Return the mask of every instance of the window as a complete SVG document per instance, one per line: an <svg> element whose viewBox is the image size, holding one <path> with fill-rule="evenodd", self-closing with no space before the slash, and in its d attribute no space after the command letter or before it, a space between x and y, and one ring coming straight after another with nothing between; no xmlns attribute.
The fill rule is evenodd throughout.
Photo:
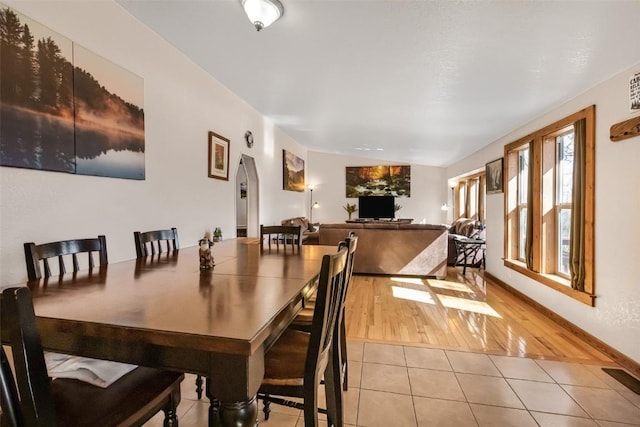
<svg viewBox="0 0 640 427"><path fill-rule="evenodd" d="M556 256L554 265L556 274L569 278L570 277L569 264L569 248L571 220L573 189L574 135L573 127L555 138L556 150L556 190L555 199L556 235L555 248Z"/></svg>
<svg viewBox="0 0 640 427"><path fill-rule="evenodd" d="M595 106L592 106L510 144L505 147L507 185L505 190L506 204L505 227L505 265L559 291L593 306L594 287L593 278L594 189L595 123ZM581 144L577 140L576 124L583 127L580 138ZM578 181L574 185L574 175L583 170ZM583 147L579 158L577 146ZM575 222L584 219L581 223L572 224L576 214ZM580 197L576 199L576 192L580 192ZM572 227L577 235L572 235Z"/></svg>
<svg viewBox="0 0 640 427"><path fill-rule="evenodd" d="M518 228L518 259L524 262L526 258L526 236L527 214L528 188L529 158L529 148L527 144L524 148L518 151L518 163L517 186L517 206Z"/></svg>
<svg viewBox="0 0 640 427"><path fill-rule="evenodd" d="M458 178L458 182L455 188L453 197L455 201L454 219L461 218L469 218L476 219L482 222L485 222L485 189L486 181L484 172L481 173Z"/></svg>

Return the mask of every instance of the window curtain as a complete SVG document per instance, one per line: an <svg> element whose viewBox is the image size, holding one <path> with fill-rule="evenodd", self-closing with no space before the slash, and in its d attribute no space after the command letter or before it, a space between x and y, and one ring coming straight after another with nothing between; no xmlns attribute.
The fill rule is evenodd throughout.
<svg viewBox="0 0 640 427"><path fill-rule="evenodd" d="M570 238L570 248L569 252L571 283L572 288L584 292L585 268L585 199L586 189L585 185L586 179L586 120L582 119L574 123L574 159L572 208Z"/></svg>
<svg viewBox="0 0 640 427"><path fill-rule="evenodd" d="M528 182L527 187L527 211L526 224L525 247L525 260L528 269L533 270L533 215L532 211L533 205L533 178L534 174L533 159L534 152L533 151L533 141L530 141L528 149L528 174L527 178Z"/></svg>

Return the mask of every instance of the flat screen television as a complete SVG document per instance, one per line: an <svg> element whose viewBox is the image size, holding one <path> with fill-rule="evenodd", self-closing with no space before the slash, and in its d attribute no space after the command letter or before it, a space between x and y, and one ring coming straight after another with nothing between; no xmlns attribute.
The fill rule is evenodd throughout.
<svg viewBox="0 0 640 427"><path fill-rule="evenodd" d="M359 196L359 204L358 208L359 218L364 219L393 219L395 216L395 208L394 210L395 200L394 196Z"/></svg>

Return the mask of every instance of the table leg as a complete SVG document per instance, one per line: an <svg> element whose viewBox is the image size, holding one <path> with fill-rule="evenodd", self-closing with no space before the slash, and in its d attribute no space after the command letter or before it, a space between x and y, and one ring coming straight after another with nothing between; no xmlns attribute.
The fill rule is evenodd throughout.
<svg viewBox="0 0 640 427"><path fill-rule="evenodd" d="M258 402L255 396L248 401L236 402L221 402L216 399L211 394L207 386L207 396L210 400L209 415L209 427L254 427L258 426Z"/></svg>
<svg viewBox="0 0 640 427"><path fill-rule="evenodd" d="M250 356L211 354L211 366L207 380L206 393L210 401L209 414L209 427L256 427L258 423L258 402L256 396L258 390L264 376L264 355L261 348Z"/></svg>

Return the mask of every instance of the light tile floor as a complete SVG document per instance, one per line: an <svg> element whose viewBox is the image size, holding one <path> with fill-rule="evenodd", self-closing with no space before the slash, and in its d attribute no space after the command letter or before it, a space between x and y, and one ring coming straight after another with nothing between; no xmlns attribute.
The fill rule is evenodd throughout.
<svg viewBox="0 0 640 427"><path fill-rule="evenodd" d="M373 427L449 426L454 427L476 426L517 427L537 426L548 427L607 427L640 426L640 397L608 375L598 366L552 361L383 344L350 342L348 347L349 369L349 391L345 393L345 419L348 426ZM182 388L183 394L178 413L181 427L207 427L208 401L197 401L195 393L195 376L187 375ZM272 404L271 418L265 422L260 411L260 427L304 427L301 411ZM162 415L158 414L146 425L153 427L162 425ZM323 419L320 426L327 426Z"/></svg>

